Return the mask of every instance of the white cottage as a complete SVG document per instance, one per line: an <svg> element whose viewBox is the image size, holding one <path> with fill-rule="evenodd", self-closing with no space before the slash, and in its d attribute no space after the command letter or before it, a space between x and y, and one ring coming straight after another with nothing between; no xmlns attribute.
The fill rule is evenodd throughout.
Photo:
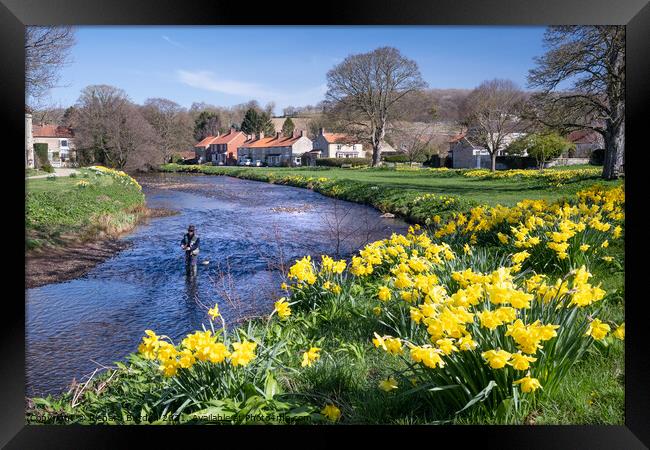
<svg viewBox="0 0 650 450"><path fill-rule="evenodd" d="M324 128L320 128L319 134L314 141L312 153L317 153L317 156L323 158L356 158L365 157L365 152L362 144L349 135L342 133L326 133Z"/></svg>

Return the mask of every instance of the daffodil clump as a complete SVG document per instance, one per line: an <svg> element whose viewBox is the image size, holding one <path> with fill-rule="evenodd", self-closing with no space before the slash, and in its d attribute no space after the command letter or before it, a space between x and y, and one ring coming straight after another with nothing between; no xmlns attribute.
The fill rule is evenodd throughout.
<svg viewBox="0 0 650 450"><path fill-rule="evenodd" d="M462 175L469 178L492 179L508 179L512 178L535 179L540 179L557 186L570 182L593 178L598 176L602 173L602 168L594 167L594 168L559 170L543 170L545 171L517 169L499 171L493 172L486 169L475 169L463 171Z"/></svg>
<svg viewBox="0 0 650 450"><path fill-rule="evenodd" d="M419 384L431 386L457 385L455 389L445 390L448 403L460 409L483 391L491 380L495 382L492 400L495 404L512 395L517 387L525 394L532 393L541 388L551 390L557 387L568 367L581 358L593 341L606 339L613 327L621 331L614 338L624 339L624 323L617 327L592 316L606 295L604 290L590 283L591 274L583 266L552 282L542 275L521 276L511 267L501 267L490 273L474 272L471 268L452 272L451 281L443 284L433 283L428 286L411 284L412 295L391 295L387 301L385 289L378 301L405 302L409 305L409 317L419 328L407 336L374 335L374 345L392 355L401 357L409 369L400 374L402 379L416 379ZM437 276L434 269L427 275L406 270L397 274L382 288L391 290L402 289L406 286L400 279ZM392 311L404 310L397 305Z"/></svg>
<svg viewBox="0 0 650 450"><path fill-rule="evenodd" d="M142 189L141 185L132 177L127 174L123 171L109 168L102 166L92 166L87 169L94 171L96 175L107 175L112 177L119 182L128 185L132 185L141 191Z"/></svg>
<svg viewBox="0 0 650 450"><path fill-rule="evenodd" d="M166 377L176 376L181 369L190 369L196 364L204 363L217 364L229 364L233 367L247 366L256 357L257 343L248 341L234 342L229 345L219 341L219 337L210 330L197 331L187 335L177 347L167 338L161 337L151 330L146 330L138 351L144 358L156 361L159 365L160 372Z"/></svg>
<svg viewBox="0 0 650 450"><path fill-rule="evenodd" d="M353 256L337 282L348 292L362 292L376 300L369 316L377 319L377 331L369 338L373 346L402 361L401 369L377 384L384 392L422 390L422 395L433 395L440 409L449 413L458 412L480 401L486 407L495 408L506 399L530 395L533 400L541 393L552 395L571 366L580 360L593 343L624 339L625 325L600 317L601 305L608 293L593 279L588 267L607 247L607 242L622 238L624 195L622 188L606 189L595 187L578 193L574 201L550 204L540 201L525 201L512 208L476 208L447 222L442 221L431 235L415 225L404 235L393 234L390 238L370 243ZM291 300L316 307L322 302L323 285L331 282L332 260L323 256L320 266L307 257L298 261L289 271ZM499 242L488 255L476 242ZM563 261L566 265L548 265L548 261ZM555 246L567 242L568 248Z"/></svg>
<svg viewBox="0 0 650 450"><path fill-rule="evenodd" d="M317 268L310 256L303 257L297 261L290 269L287 276L288 280L291 284L283 283L282 288L289 292L300 292L300 295L292 295L292 305L296 303L296 307L303 309L310 309L317 305L307 300L310 296L315 299L320 299L324 300L329 298L341 296L344 278L343 274L349 264L344 260L336 260L326 255L322 255L319 267ZM276 310L278 310L278 315L282 318L283 316L278 309L278 303L276 303Z"/></svg>
<svg viewBox="0 0 650 450"><path fill-rule="evenodd" d="M610 243L623 238L624 230L624 190L622 186L610 189L597 185L579 192L574 200L549 203L543 200L523 200L513 207L497 206L493 207L479 206L465 213L455 213L445 222L435 216L428 221L433 230L433 236L447 242L494 245L511 254L513 265L548 272L547 265L564 271L584 264L589 265L596 261L612 262L606 253Z"/></svg>

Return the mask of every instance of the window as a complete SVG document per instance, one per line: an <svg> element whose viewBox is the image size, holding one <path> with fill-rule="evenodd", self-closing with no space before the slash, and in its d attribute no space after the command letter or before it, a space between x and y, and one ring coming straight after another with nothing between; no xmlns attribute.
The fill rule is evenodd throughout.
<svg viewBox="0 0 650 450"><path fill-rule="evenodd" d="M341 150L342 149L342 145L338 144L336 147L337 150Z"/></svg>
<svg viewBox="0 0 650 450"><path fill-rule="evenodd" d="M60 142L60 146L63 147L68 147L68 141L66 140L61 140Z"/></svg>

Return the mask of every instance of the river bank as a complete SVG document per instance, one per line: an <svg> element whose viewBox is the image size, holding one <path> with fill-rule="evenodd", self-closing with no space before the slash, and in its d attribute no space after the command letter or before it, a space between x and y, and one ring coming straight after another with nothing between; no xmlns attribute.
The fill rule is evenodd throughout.
<svg viewBox="0 0 650 450"><path fill-rule="evenodd" d="M135 227L142 224L151 218L168 216L178 214L173 210L150 208L143 208L130 228L122 230L119 234L107 236L103 233L98 233L93 236L88 236L83 242L69 237L60 239L57 244L37 248L26 252L26 262L25 287L29 289L53 283L58 283L82 277L92 270L97 265L116 255L117 253L130 247L131 243L120 238L132 231Z"/></svg>
<svg viewBox="0 0 650 450"><path fill-rule="evenodd" d="M191 173L209 175L221 175L275 184L281 184L309 189L326 196L371 206L385 213L391 213L411 223L425 225L435 214L444 219L456 212L463 212L479 205L495 206L500 205L513 206L524 199L553 201L569 198L579 191L596 183L612 187L620 185L621 181L604 181L597 174L598 170L593 168L572 169L568 168L556 168L543 171L531 170L489 172L484 170L408 168L370 168L344 169L324 167L259 167L253 168L197 165L164 164L157 169L161 172Z"/></svg>
<svg viewBox="0 0 650 450"><path fill-rule="evenodd" d="M128 246L118 239L132 230L146 219L172 214L172 211L150 209L145 206L145 198L138 183L125 173L103 168L87 168L69 176L46 179L27 179L26 184L26 289L50 283L66 281L84 275L94 267Z"/></svg>

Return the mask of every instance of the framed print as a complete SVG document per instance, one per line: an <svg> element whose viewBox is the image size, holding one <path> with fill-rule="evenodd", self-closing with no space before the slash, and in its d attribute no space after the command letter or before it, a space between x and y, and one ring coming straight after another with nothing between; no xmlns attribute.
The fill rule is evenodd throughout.
<svg viewBox="0 0 650 450"><path fill-rule="evenodd" d="M8 448L128 447L138 434L162 443L200 433L220 439L326 443L360 432L378 442L448 438L463 446L490 444L499 448L647 448L648 442L644 300L639 249L627 243L642 241L642 123L648 100L650 6L643 0L620 2L440 1L327 3L309 12L304 4L285 3L261 9L223 2L25 2L2 0L2 113L10 144L6 146L7 262L2 371L2 444ZM24 180L16 167L24 146Z"/></svg>

